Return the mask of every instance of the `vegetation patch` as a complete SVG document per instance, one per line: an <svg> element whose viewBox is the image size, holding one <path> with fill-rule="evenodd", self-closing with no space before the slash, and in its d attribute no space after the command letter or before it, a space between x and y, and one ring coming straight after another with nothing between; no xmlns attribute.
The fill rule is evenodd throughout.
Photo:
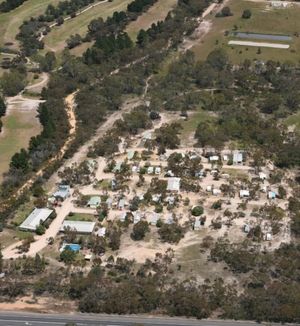
<svg viewBox="0 0 300 326"><path fill-rule="evenodd" d="M76 213L70 213L65 219L65 220L72 221L94 221L94 216L90 214Z"/></svg>

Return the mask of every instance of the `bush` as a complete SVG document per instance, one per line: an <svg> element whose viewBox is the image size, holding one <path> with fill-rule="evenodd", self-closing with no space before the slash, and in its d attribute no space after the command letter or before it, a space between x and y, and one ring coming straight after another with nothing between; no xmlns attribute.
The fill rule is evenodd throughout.
<svg viewBox="0 0 300 326"><path fill-rule="evenodd" d="M143 240L146 234L146 233L150 231L148 223L145 221L141 221L137 223L136 223L133 228L133 232L131 234L131 238L136 241Z"/></svg>
<svg viewBox="0 0 300 326"><path fill-rule="evenodd" d="M250 19L252 15L252 14L251 10L247 9L245 10L244 11L242 15L242 18L245 19Z"/></svg>
<svg viewBox="0 0 300 326"><path fill-rule="evenodd" d="M204 210L202 206L195 206L192 210L192 215L195 216L199 216L203 214Z"/></svg>
<svg viewBox="0 0 300 326"><path fill-rule="evenodd" d="M44 225L41 224L37 226L36 229L36 234L39 235L43 235L45 233L46 229Z"/></svg>
<svg viewBox="0 0 300 326"><path fill-rule="evenodd" d="M230 7L225 7L223 8L222 9L222 10L216 14L216 17L228 17L233 15L231 11Z"/></svg>

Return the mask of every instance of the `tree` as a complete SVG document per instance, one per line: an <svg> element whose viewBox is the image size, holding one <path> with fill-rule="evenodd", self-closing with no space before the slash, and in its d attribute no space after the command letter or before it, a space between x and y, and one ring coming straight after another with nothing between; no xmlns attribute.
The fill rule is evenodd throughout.
<svg viewBox="0 0 300 326"><path fill-rule="evenodd" d="M218 48L209 53L208 57L207 58L207 62L214 68L218 70L224 70L227 66L229 62L228 56L225 50L220 48Z"/></svg>
<svg viewBox="0 0 300 326"><path fill-rule="evenodd" d="M3 268L3 255L0 247L0 274L2 272Z"/></svg>
<svg viewBox="0 0 300 326"><path fill-rule="evenodd" d="M47 52L44 58L41 58L40 67L42 71L48 72L54 69L56 62L56 58L55 53L51 51L52 52Z"/></svg>
<svg viewBox="0 0 300 326"><path fill-rule="evenodd" d="M230 7L226 6L224 7L223 7L221 11L216 14L216 17L228 17L233 15L231 11Z"/></svg>
<svg viewBox="0 0 300 326"><path fill-rule="evenodd" d="M174 223L172 224L164 224L159 228L158 232L162 241L165 242L174 243L178 243L184 236L184 229L179 225Z"/></svg>
<svg viewBox="0 0 300 326"><path fill-rule="evenodd" d="M250 19L252 15L252 13L250 9L246 9L243 11L242 18L245 19Z"/></svg>
<svg viewBox="0 0 300 326"><path fill-rule="evenodd" d="M282 102L281 96L278 94L270 94L265 100L262 105L261 110L262 112L267 114L271 114L279 109Z"/></svg>
<svg viewBox="0 0 300 326"><path fill-rule="evenodd" d="M80 35L78 34L74 34L76 35L71 35L69 39L68 38L66 42L68 47L70 49L71 49L81 44L82 43L82 39Z"/></svg>
<svg viewBox="0 0 300 326"><path fill-rule="evenodd" d="M64 262L64 263L68 265L72 264L75 260L77 255L77 253L69 248L67 248L63 250L60 255L60 260Z"/></svg>
<svg viewBox="0 0 300 326"><path fill-rule="evenodd" d="M61 16L57 18L56 21L57 25L59 26L63 24L64 22L64 18Z"/></svg>
<svg viewBox="0 0 300 326"><path fill-rule="evenodd" d="M0 118L5 115L6 111L6 105L4 100L0 95Z"/></svg>
<svg viewBox="0 0 300 326"><path fill-rule="evenodd" d="M10 168L18 169L25 173L28 172L29 168L29 155L25 149L21 149L19 153L14 154L11 160L10 164Z"/></svg>
<svg viewBox="0 0 300 326"><path fill-rule="evenodd" d="M25 85L25 80L24 75L20 73L17 71L12 71L9 73L5 72L1 78L0 79L0 85L2 89L5 96L13 96L17 95L20 91L24 89Z"/></svg>
<svg viewBox="0 0 300 326"><path fill-rule="evenodd" d="M159 146L163 146L165 148L175 149L179 146L180 142L179 134L182 128L181 124L177 123L172 123L170 124L165 124L160 128L156 130L156 142Z"/></svg>
<svg viewBox="0 0 300 326"><path fill-rule="evenodd" d="M114 228L110 230L109 229L107 233L108 235L108 241L109 247L113 250L118 250L120 247L121 242L120 237L121 239L121 233L118 229Z"/></svg>
<svg viewBox="0 0 300 326"><path fill-rule="evenodd" d="M149 226L147 222L148 221L139 221L139 222L135 224L133 228L133 232L131 234L131 238L136 241L144 239L146 233L150 231Z"/></svg>
<svg viewBox="0 0 300 326"><path fill-rule="evenodd" d="M43 235L45 233L46 229L44 225L40 224L36 227L36 234L39 235Z"/></svg>

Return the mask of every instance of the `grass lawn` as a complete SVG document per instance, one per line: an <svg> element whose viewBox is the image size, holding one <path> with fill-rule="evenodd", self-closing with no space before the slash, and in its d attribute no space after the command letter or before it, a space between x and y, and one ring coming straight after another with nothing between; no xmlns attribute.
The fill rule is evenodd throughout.
<svg viewBox="0 0 300 326"><path fill-rule="evenodd" d="M95 219L93 215L89 214L73 213L75 214L71 216L67 216L65 219L65 220L70 221L94 221Z"/></svg>
<svg viewBox="0 0 300 326"><path fill-rule="evenodd" d="M19 28L23 21L30 18L32 16L36 16L43 13L50 2L53 5L58 4L59 0L31 0L27 1L19 7L12 11L8 13L0 13L0 47L5 45L5 43L10 42L14 43L13 48L17 49L18 47L16 42L15 37L19 30Z"/></svg>
<svg viewBox="0 0 300 326"><path fill-rule="evenodd" d="M29 215L33 210L34 207L33 202L34 201L30 201L20 206L18 210L16 211L12 220L11 223L12 224L16 226L19 226Z"/></svg>
<svg viewBox="0 0 300 326"><path fill-rule="evenodd" d="M79 34L83 37L87 31L87 27L91 20L101 17L105 19L110 16L116 11L126 10L127 6L132 0L114 0L114 1L101 4L90 10L74 18L67 21L62 25L58 27L54 27L48 35L44 39L45 44L45 48L44 52L49 50L56 51L62 51L66 45L65 41L73 34Z"/></svg>
<svg viewBox="0 0 300 326"><path fill-rule="evenodd" d="M94 42L86 42L70 50L70 53L73 55L78 56L82 56L82 55L88 48L92 47L92 46Z"/></svg>
<svg viewBox="0 0 300 326"><path fill-rule="evenodd" d="M0 181L2 178L2 174L8 170L11 157L22 148L27 148L31 137L32 137L40 133L41 127L39 122L36 117L36 111L27 112L16 110L2 118L3 123L3 127L2 131L0 135L0 151L1 155L0 166Z"/></svg>
<svg viewBox="0 0 300 326"><path fill-rule="evenodd" d="M152 24L165 19L169 11L173 9L176 5L177 4L177 0L160 0L152 6L149 10L142 15L135 21L129 24L126 30L126 31L133 40L137 40L136 39L138 32L142 29L148 29Z"/></svg>
<svg viewBox="0 0 300 326"><path fill-rule="evenodd" d="M181 124L183 128L182 132L183 134L193 132L195 131L198 125L201 121L205 121L213 119L213 118L208 112L203 110L204 109L199 108L198 110L193 113L189 115L188 120L182 122Z"/></svg>
<svg viewBox="0 0 300 326"><path fill-rule="evenodd" d="M289 60L295 62L299 62L300 39L296 34L300 29L300 6L296 5L285 9L273 9L269 7L267 3L260 3L249 1L242 1L230 0L228 4L234 16L223 18L217 18L212 15L210 19L212 20L212 27L209 33L202 39L201 43L193 48L194 51L199 59L204 60L207 56L214 48L219 47L226 49L233 63L240 63L246 59L273 60L284 61ZM280 34L287 34L293 37L293 41L290 44L290 49L283 49L261 48L261 54L257 54L258 48L254 47L238 46L229 46L228 41L233 40L233 37L223 35L227 31L232 31L235 29L239 31L248 32ZM250 9L252 12L252 17L249 19L242 19L241 16L244 9ZM281 42L265 41L272 43L279 43Z"/></svg>

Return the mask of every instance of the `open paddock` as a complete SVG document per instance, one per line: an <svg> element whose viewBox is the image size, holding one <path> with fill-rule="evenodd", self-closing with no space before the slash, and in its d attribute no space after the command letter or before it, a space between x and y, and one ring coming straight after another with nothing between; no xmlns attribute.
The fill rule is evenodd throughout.
<svg viewBox="0 0 300 326"><path fill-rule="evenodd" d="M211 27L209 31L192 49L195 54L197 59L204 60L211 51L217 48L222 48L226 50L229 56L230 61L238 65L246 59L267 61L272 60L282 62L290 61L295 63L299 63L300 40L299 34L300 28L300 5L294 4L286 8L278 9L270 8L267 2L228 0L226 4L230 9L233 15L229 17L219 18L215 17L216 12L209 15L204 19L211 23ZM264 39L264 41L270 41L270 43L285 43L291 46L283 51L279 48L264 47L259 54L255 46L237 46L228 44L229 41L236 37L234 33L244 33L262 35L287 36L292 38L292 41L278 40L270 40ZM252 14L251 19L242 19L242 12L247 9L251 10ZM261 39L253 39L253 41L258 41ZM242 40L244 37L238 37L238 38Z"/></svg>

